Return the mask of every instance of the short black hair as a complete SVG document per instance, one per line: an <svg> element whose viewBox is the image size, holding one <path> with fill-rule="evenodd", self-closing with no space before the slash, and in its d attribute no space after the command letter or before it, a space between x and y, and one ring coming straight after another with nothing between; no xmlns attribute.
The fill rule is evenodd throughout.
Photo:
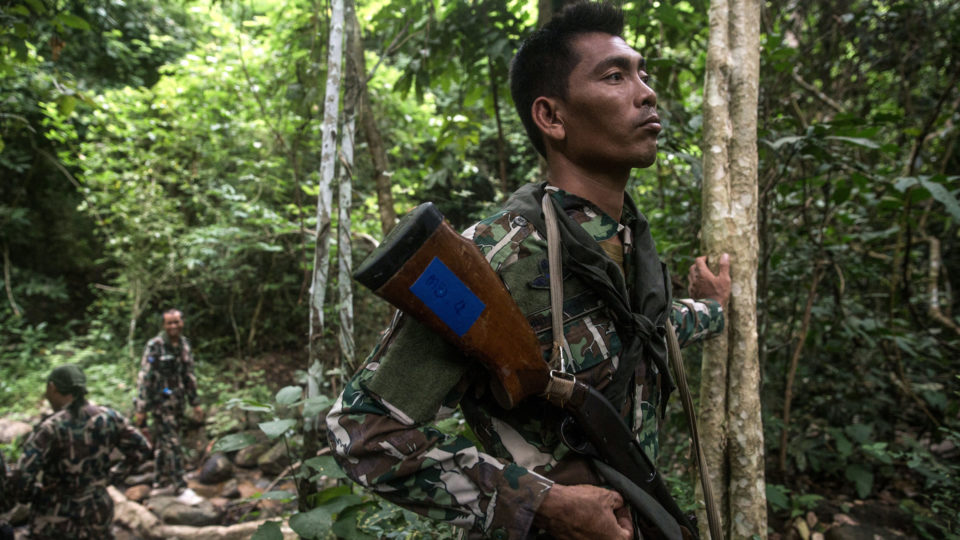
<svg viewBox="0 0 960 540"><path fill-rule="evenodd" d="M621 37L624 26L623 12L618 7L606 2L582 1L568 6L546 24L532 34L522 43L512 61L510 68L510 90L516 108L530 140L541 155L546 156L545 144L541 132L533 121L531 110L533 102L540 96L567 98L569 77L579 60L571 46L572 39L583 33L599 32Z"/></svg>

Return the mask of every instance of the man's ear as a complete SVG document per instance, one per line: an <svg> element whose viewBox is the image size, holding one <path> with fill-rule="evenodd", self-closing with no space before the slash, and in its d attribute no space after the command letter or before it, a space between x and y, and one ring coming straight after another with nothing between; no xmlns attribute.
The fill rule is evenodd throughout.
<svg viewBox="0 0 960 540"><path fill-rule="evenodd" d="M560 104L558 99L541 96L532 103L532 118L534 122L538 127L546 140L562 141L566 137L565 128L559 108Z"/></svg>

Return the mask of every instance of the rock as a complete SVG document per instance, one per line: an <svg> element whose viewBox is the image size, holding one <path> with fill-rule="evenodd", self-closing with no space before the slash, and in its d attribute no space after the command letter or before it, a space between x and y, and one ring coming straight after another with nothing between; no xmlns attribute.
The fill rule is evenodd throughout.
<svg viewBox="0 0 960 540"><path fill-rule="evenodd" d="M32 426L28 423L12 420L0 419L0 444L9 444L13 442L18 438L24 435L29 434L32 430Z"/></svg>
<svg viewBox="0 0 960 540"><path fill-rule="evenodd" d="M192 481L188 481L188 486L201 496L208 499L219 495L221 488L221 484L209 485L203 484L199 482L190 480Z"/></svg>
<svg viewBox="0 0 960 540"><path fill-rule="evenodd" d="M115 523L121 523L125 526L134 531L155 531L160 525L159 519L152 513L143 506L135 502L128 500L125 496L112 486L108 486L107 490L114 503L114 517Z"/></svg>
<svg viewBox="0 0 960 540"><path fill-rule="evenodd" d="M258 442L239 450L234 458L234 463L240 467L251 468L257 466L257 459L271 449L269 443L263 442Z"/></svg>
<svg viewBox="0 0 960 540"><path fill-rule="evenodd" d="M277 441L269 451L259 457L257 461L257 466L263 471L268 474L275 475L279 474L290 465L291 461L287 453L287 445L282 439Z"/></svg>
<svg viewBox="0 0 960 540"><path fill-rule="evenodd" d="M229 499L233 499L241 497L241 493L239 489L239 484L237 480L233 478L224 483L220 493L222 497Z"/></svg>
<svg viewBox="0 0 960 540"><path fill-rule="evenodd" d="M833 527L826 531L824 536L825 540L864 540L887 539L906 538L902 533L881 527L867 524L853 525L848 524L837 527Z"/></svg>
<svg viewBox="0 0 960 540"><path fill-rule="evenodd" d="M177 501L176 497L164 497L151 498L146 505L154 514L158 515L165 524L180 525L185 525L197 527L217 524L220 520L220 515L210 502L205 500L194 506L185 505Z"/></svg>
<svg viewBox="0 0 960 540"><path fill-rule="evenodd" d="M233 476L233 465L229 459L221 452L216 452L209 457L204 463L198 478L201 483L209 485L217 484L227 480Z"/></svg>
<svg viewBox="0 0 960 540"><path fill-rule="evenodd" d="M145 499L149 494L152 488L150 484L139 484L128 488L124 493L125 497L129 500L139 502Z"/></svg>

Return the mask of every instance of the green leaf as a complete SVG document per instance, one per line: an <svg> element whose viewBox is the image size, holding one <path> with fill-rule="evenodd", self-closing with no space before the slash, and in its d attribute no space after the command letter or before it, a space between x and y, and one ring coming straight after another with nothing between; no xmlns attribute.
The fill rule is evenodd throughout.
<svg viewBox="0 0 960 540"><path fill-rule="evenodd" d="M319 456L305 460L304 465L312 469L318 473L318 475L323 475L332 478L347 478L347 476L337 464L332 456Z"/></svg>
<svg viewBox="0 0 960 540"><path fill-rule="evenodd" d="M302 388L298 386L287 386L278 391L275 398L278 404L289 406L299 400L302 394Z"/></svg>
<svg viewBox="0 0 960 540"><path fill-rule="evenodd" d="M260 499L273 500L291 500L296 498L297 494L293 492L286 490L275 490L264 493L260 496Z"/></svg>
<svg viewBox="0 0 960 540"><path fill-rule="evenodd" d="M75 109L77 101L76 97L68 95L63 95L58 98L57 101L58 112L65 117L69 117Z"/></svg>
<svg viewBox="0 0 960 540"><path fill-rule="evenodd" d="M845 142L855 145L871 149L880 149L880 145L870 139L841 136L826 136L825 139L834 140Z"/></svg>
<svg viewBox="0 0 960 540"><path fill-rule="evenodd" d="M859 444L865 444L870 440L874 427L868 424L861 424L852 424L845 427L844 431L855 441Z"/></svg>
<svg viewBox="0 0 960 540"><path fill-rule="evenodd" d="M957 198L953 195L940 183L934 180L945 181L943 182L955 181L958 177L954 176L948 177L942 175L938 175L932 178L924 177L904 177L899 179L895 184L895 188L901 192L905 192L910 188L916 185L920 185L937 201L944 205L946 209L952 216L955 220L960 220L960 203Z"/></svg>
<svg viewBox="0 0 960 540"><path fill-rule="evenodd" d="M777 484L766 484L766 494L767 500L775 510L786 510L790 508L790 503L788 494L789 492L785 486Z"/></svg>
<svg viewBox="0 0 960 540"><path fill-rule="evenodd" d="M828 431L833 438L838 452L842 458L847 458L853 453L853 444L844 434L840 429L834 428L830 428Z"/></svg>
<svg viewBox="0 0 960 540"><path fill-rule="evenodd" d="M323 507L319 507L304 513L299 513L290 517L289 524L292 529L303 538L312 539L319 538L326 535L329 531L333 523L332 516L329 510Z"/></svg>
<svg viewBox="0 0 960 540"><path fill-rule="evenodd" d="M788 144L792 144L805 139L805 137L801 136L786 136L788 137L783 137L771 143L768 143L772 149L777 150L782 146Z"/></svg>
<svg viewBox="0 0 960 540"><path fill-rule="evenodd" d="M862 450L868 455L873 457L882 463L889 465L893 463L893 459L888 450L887 449L888 443L884 442L876 442L869 444L862 445Z"/></svg>
<svg viewBox="0 0 960 540"><path fill-rule="evenodd" d="M256 437L249 433L233 433L225 436L218 440L212 447L212 451L217 452L229 452L242 449L256 443L257 441Z"/></svg>
<svg viewBox="0 0 960 540"><path fill-rule="evenodd" d="M90 30L89 24L82 18L71 13L64 12L59 14L54 18L54 22L59 23L65 26L81 30Z"/></svg>
<svg viewBox="0 0 960 540"><path fill-rule="evenodd" d="M257 530L251 538L251 540L283 540L283 536L280 524L281 523L269 521L260 525Z"/></svg>
<svg viewBox="0 0 960 540"><path fill-rule="evenodd" d="M310 418L320 414L332 405L333 401L330 397L324 395L320 395L309 398L304 402L303 415L304 418Z"/></svg>
<svg viewBox="0 0 960 540"><path fill-rule="evenodd" d="M332 532L339 538L347 538L353 540L374 540L378 537L369 534L360 529L358 525L358 519L365 506L363 505L348 509L338 514L337 518L332 527Z"/></svg>
<svg viewBox="0 0 960 540"><path fill-rule="evenodd" d="M352 493L348 493L331 498L331 499L326 502L322 503L320 507L325 509L332 515L336 514L349 507L363 503L363 497Z"/></svg>
<svg viewBox="0 0 960 540"><path fill-rule="evenodd" d="M287 431L296 425L296 421L292 419L284 419L261 423L257 426L271 439L274 439L282 435Z"/></svg>
<svg viewBox="0 0 960 540"><path fill-rule="evenodd" d="M874 480L874 476L872 472L862 465L856 464L848 465L845 471L845 477L854 483L857 493L860 498L865 498L871 493Z"/></svg>

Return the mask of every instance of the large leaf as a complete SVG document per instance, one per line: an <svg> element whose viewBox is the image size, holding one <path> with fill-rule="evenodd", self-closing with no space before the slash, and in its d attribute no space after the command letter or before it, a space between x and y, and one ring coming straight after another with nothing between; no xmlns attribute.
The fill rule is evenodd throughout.
<svg viewBox="0 0 960 540"><path fill-rule="evenodd" d="M287 386L278 391L275 398L278 404L288 406L292 405L299 400L302 395L302 388L299 386Z"/></svg>
<svg viewBox="0 0 960 540"><path fill-rule="evenodd" d="M845 477L854 483L857 493L860 498L865 498L871 493L874 480L874 476L872 472L863 465L856 464L848 465L845 471Z"/></svg>
<svg viewBox="0 0 960 540"><path fill-rule="evenodd" d="M879 149L880 145L870 139L853 137L841 136L828 136L824 139L836 140L871 149Z"/></svg>
<svg viewBox="0 0 960 540"><path fill-rule="evenodd" d="M319 456L317 457L311 458L304 462L305 465L318 473L318 476L326 476L329 478L347 478L347 476L336 463L333 457L329 456Z"/></svg>
<svg viewBox="0 0 960 540"><path fill-rule="evenodd" d="M944 185L934 180L949 181L955 180L959 177L945 177L942 175L938 175L932 178L926 177L904 177L899 179L895 185L896 189L902 192L906 192L911 187L918 185L925 189L934 199L942 204L955 220L960 220L960 203L956 197L948 191Z"/></svg>
<svg viewBox="0 0 960 540"><path fill-rule="evenodd" d="M251 540L283 540L283 535L279 522L268 521L260 525L257 530L251 538Z"/></svg>
<svg viewBox="0 0 960 540"><path fill-rule="evenodd" d="M324 395L320 395L309 398L304 402L303 415L304 418L310 418L319 415L326 409L327 409L332 405L333 401L330 397Z"/></svg>
<svg viewBox="0 0 960 540"><path fill-rule="evenodd" d="M81 30L90 30L90 27L87 21L80 17L71 13L63 12L54 17L54 21L65 26Z"/></svg>
<svg viewBox="0 0 960 540"><path fill-rule="evenodd" d="M303 538L310 539L320 538L326 535L330 530L333 523L332 514L329 509L323 507L319 507L304 513L299 513L290 517L289 524L292 529Z"/></svg>
<svg viewBox="0 0 960 540"><path fill-rule="evenodd" d="M233 433L225 436L218 440L212 447L212 451L217 452L229 452L242 449L256 443L257 441L256 437L249 433Z"/></svg>
<svg viewBox="0 0 960 540"><path fill-rule="evenodd" d="M296 425L296 421L292 419L283 419L260 423L259 427L270 439L274 439L282 435L287 431Z"/></svg>

